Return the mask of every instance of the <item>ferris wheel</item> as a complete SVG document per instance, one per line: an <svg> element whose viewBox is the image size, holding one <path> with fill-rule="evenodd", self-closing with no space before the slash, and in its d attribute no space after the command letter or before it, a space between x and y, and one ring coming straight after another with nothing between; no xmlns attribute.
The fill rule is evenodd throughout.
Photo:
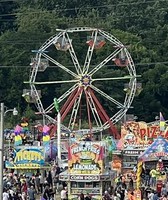
<svg viewBox="0 0 168 200"><path fill-rule="evenodd" d="M87 129L93 132L109 129L115 138L119 137L114 126L126 113L130 107L135 95L137 78L136 71L132 58L126 47L116 38L111 34L100 29L85 27L79 27L77 28L71 28L64 30L55 30L58 32L46 41L36 52L36 56L32 60L30 77L28 82L30 85L30 98L34 101L38 111L40 113L51 122L56 123L56 118L52 115L54 108L53 98L56 97L60 106L61 120L63 125L66 120L66 128L71 131L82 128L82 122L85 121L85 126L88 125ZM40 91L43 93L44 86L46 87L46 85L53 88L53 97L49 93L50 98L43 100ZM60 88L63 90L62 94L59 93L59 97L57 92ZM47 93L46 88L45 93Z"/></svg>

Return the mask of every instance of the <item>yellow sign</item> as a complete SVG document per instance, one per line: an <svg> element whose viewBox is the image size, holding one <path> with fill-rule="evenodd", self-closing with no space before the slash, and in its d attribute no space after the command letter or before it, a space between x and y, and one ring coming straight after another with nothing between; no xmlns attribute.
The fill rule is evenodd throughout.
<svg viewBox="0 0 168 200"><path fill-rule="evenodd" d="M102 173L103 169L103 163L104 147L99 144L101 143L97 142L92 142L89 141L85 142L80 142L72 144L69 148L68 155L69 155L68 166L70 175L71 174L98 174Z"/></svg>
<svg viewBox="0 0 168 200"><path fill-rule="evenodd" d="M9 168L19 169L20 168L39 168L43 166L44 166L44 151L43 147L35 147L31 146L29 147L22 146L15 148L14 153L14 160L12 161L6 161L6 167Z"/></svg>
<svg viewBox="0 0 168 200"><path fill-rule="evenodd" d="M24 160L28 160L30 162L34 160L35 160L39 161L44 159L44 157L40 152L34 151L24 150L24 149L16 153L16 158L15 156L14 162L18 162Z"/></svg>

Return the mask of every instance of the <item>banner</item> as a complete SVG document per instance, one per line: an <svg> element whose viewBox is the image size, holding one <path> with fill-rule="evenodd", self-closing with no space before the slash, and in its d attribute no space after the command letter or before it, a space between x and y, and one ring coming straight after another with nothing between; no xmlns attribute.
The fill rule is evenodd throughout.
<svg viewBox="0 0 168 200"><path fill-rule="evenodd" d="M30 146L19 146L21 147L16 147L14 150L14 159L12 160L6 161L6 168L20 169L23 168L28 169L35 168L39 168L43 166L44 166L44 148L39 146L38 147Z"/></svg>
<svg viewBox="0 0 168 200"><path fill-rule="evenodd" d="M168 128L167 128L163 131L160 130L160 124L154 124L156 123L150 124L150 125L145 122L138 122L133 121L125 123L122 127L121 125L121 135L122 145L123 143L122 149L143 149L147 147L154 142L152 141L159 136L161 136L165 138L168 138Z"/></svg>
<svg viewBox="0 0 168 200"><path fill-rule="evenodd" d="M101 174L103 170L103 164L104 150L104 146L102 146L100 142L90 142L86 141L88 142L81 142L75 143L69 147L68 152L69 157L68 161L68 165L69 173L72 174Z"/></svg>
<svg viewBox="0 0 168 200"><path fill-rule="evenodd" d="M138 159L144 161L142 162L146 161L159 160L159 158L164 158L166 161L168 158L168 141L162 137L160 136L143 152L144 153L140 155Z"/></svg>

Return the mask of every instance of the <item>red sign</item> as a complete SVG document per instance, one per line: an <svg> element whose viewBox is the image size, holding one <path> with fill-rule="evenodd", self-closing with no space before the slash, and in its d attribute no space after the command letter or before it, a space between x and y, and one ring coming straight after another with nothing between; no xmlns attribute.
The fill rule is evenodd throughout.
<svg viewBox="0 0 168 200"><path fill-rule="evenodd" d="M168 131L162 132L164 131L160 131L160 127L155 125L154 127L154 125L146 128L140 128L139 133L140 131L140 137L143 138L146 136L149 138L157 138L159 135L165 138L168 138Z"/></svg>

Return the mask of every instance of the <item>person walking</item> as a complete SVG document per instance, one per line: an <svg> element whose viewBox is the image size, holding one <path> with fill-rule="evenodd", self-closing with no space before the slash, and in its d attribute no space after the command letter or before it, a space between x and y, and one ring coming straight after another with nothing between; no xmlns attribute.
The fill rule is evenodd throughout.
<svg viewBox="0 0 168 200"><path fill-rule="evenodd" d="M61 200L67 200L67 191L65 186L61 191Z"/></svg>
<svg viewBox="0 0 168 200"><path fill-rule="evenodd" d="M85 200L84 194L82 193L81 193L78 198L78 200Z"/></svg>
<svg viewBox="0 0 168 200"><path fill-rule="evenodd" d="M35 196L35 191L33 186L32 185L29 189L28 187L28 193L27 191L29 199L30 200L35 200L36 199Z"/></svg>
<svg viewBox="0 0 168 200"><path fill-rule="evenodd" d="M42 196L44 200L49 200L50 199L49 186L47 184L44 189L44 191L43 196Z"/></svg>
<svg viewBox="0 0 168 200"><path fill-rule="evenodd" d="M148 198L149 200L153 200L154 194L155 193L151 190L148 194Z"/></svg>
<svg viewBox="0 0 168 200"><path fill-rule="evenodd" d="M156 185L156 181L157 171L155 169L151 169L150 174L151 177L150 180L151 187L155 187Z"/></svg>
<svg viewBox="0 0 168 200"><path fill-rule="evenodd" d="M3 192L3 200L8 200L9 198L9 194L8 194L6 189L4 189Z"/></svg>

